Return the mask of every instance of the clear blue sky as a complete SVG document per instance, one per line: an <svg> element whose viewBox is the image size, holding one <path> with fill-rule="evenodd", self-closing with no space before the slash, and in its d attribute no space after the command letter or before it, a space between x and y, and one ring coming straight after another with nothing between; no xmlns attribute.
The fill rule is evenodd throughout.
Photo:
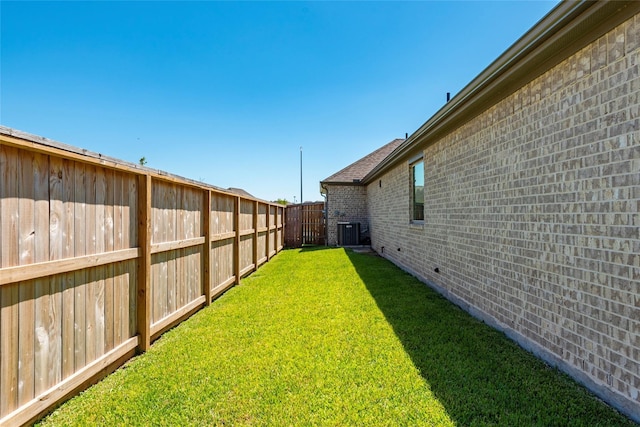
<svg viewBox="0 0 640 427"><path fill-rule="evenodd" d="M303 149L304 200L321 200L318 182L395 138L414 132L446 102L446 92L457 93L556 5L557 1L447 2L159 2L59 2L1 1L0 82L0 124L135 163L144 155L148 166L221 187L241 187L260 199L300 199L300 145Z"/></svg>

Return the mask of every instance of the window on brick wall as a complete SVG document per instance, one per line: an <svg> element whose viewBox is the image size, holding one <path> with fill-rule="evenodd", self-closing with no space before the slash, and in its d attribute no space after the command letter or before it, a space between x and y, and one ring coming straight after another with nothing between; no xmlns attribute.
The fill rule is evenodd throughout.
<svg viewBox="0 0 640 427"><path fill-rule="evenodd" d="M424 221L424 162L422 158L410 164L411 184L411 215L410 217L412 221Z"/></svg>

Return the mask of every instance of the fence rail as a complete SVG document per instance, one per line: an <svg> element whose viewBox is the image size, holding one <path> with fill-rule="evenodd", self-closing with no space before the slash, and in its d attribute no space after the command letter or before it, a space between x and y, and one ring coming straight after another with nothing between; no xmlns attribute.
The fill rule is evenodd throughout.
<svg viewBox="0 0 640 427"><path fill-rule="evenodd" d="M255 270L283 248L284 227L282 206L236 195L214 187L120 161L0 127L0 350L0 425L20 425L32 421L57 404L113 370L137 352L145 351L162 332L209 303L245 275Z"/></svg>

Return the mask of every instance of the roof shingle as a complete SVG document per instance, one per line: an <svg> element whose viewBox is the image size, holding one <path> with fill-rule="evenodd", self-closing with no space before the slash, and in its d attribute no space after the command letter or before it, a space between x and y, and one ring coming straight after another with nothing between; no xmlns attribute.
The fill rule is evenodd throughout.
<svg viewBox="0 0 640 427"><path fill-rule="evenodd" d="M349 183L357 183L363 178L376 166L396 149L406 139L394 139L394 140L364 157L346 167L320 182L329 183L335 184L340 183L344 184Z"/></svg>

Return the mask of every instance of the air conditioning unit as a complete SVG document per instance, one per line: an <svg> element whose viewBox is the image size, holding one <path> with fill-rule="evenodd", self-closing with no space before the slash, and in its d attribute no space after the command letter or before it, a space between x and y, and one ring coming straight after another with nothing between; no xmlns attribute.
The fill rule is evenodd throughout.
<svg viewBox="0 0 640 427"><path fill-rule="evenodd" d="M339 222L337 226L338 226L338 246L354 246L360 244L360 223L343 222Z"/></svg>

